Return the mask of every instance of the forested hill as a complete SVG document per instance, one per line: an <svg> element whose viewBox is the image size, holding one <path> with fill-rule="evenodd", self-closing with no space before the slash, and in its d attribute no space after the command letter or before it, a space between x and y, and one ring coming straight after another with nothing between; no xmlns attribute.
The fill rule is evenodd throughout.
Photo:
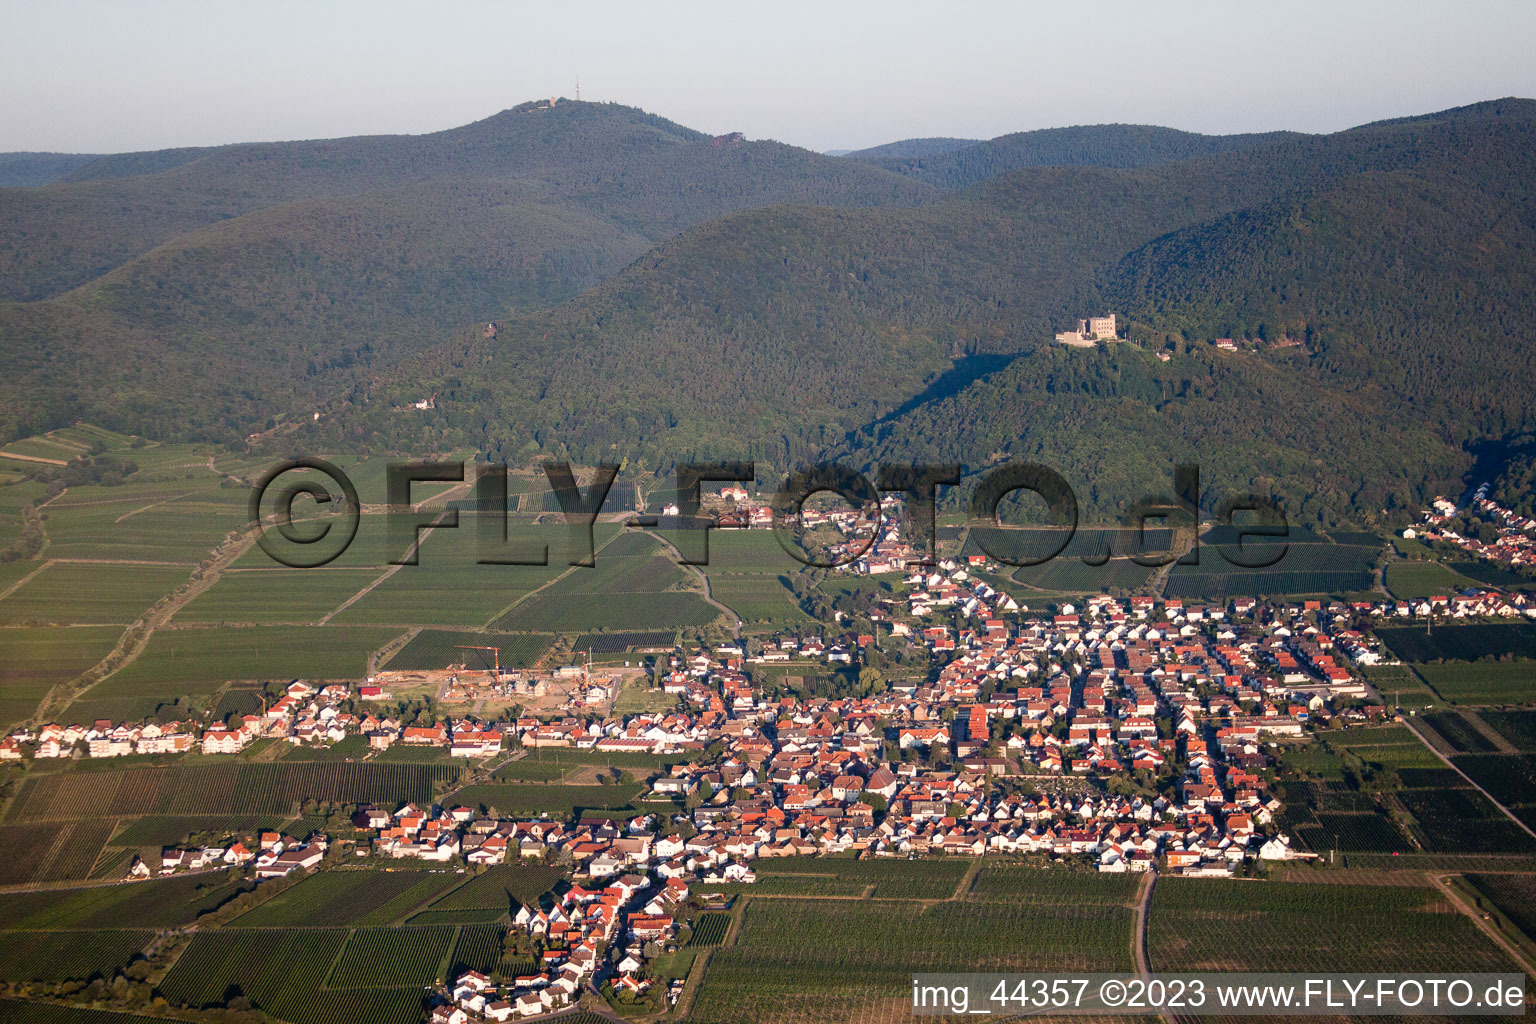
<svg viewBox="0 0 1536 1024"><path fill-rule="evenodd" d="M1112 124L1048 129L1016 133L968 145L949 145L963 140L909 140L850 154L844 159L859 159L943 189L959 189L1019 168L1041 166L1089 166L1133 168L1186 160L1199 156L1244 149L1302 136L1284 132L1211 136L1152 126ZM927 147L929 142L946 144Z"/></svg>
<svg viewBox="0 0 1536 1024"><path fill-rule="evenodd" d="M840 155L846 158L874 161L893 159L906 159L939 155L979 144L982 140L943 137L906 139L860 150L846 152Z"/></svg>
<svg viewBox="0 0 1536 1024"><path fill-rule="evenodd" d="M1533 103L1496 104L1143 168L1028 167L914 210L765 209L712 221L657 249L612 281L552 311L511 319L496 340L462 335L339 415L355 435L414 448L470 443L515 459L537 450L587 460L626 457L648 468L688 455L755 457L774 467L831 453L859 461L945 458L979 469L1001 458L1027 456L1072 468L1091 506L1110 510L1167 481L1174 459L1201 461L1214 487L1279 491L1302 516L1326 520L1376 516L1464 473L1474 441L1531 426L1529 384L1490 385L1502 366L1525 376L1536 345L1523 305L1533 267L1528 185L1536 139ZM1048 339L1076 315L1116 309L1140 343L1105 352L1065 350ZM1245 330L1262 341L1293 334L1304 344L1227 354L1208 343ZM439 409L422 415L387 411L412 393L439 391Z"/></svg>
<svg viewBox="0 0 1536 1024"><path fill-rule="evenodd" d="M465 323L559 302L610 276L658 242L697 222L731 211L787 202L845 205L912 204L934 193L929 187L873 167L774 143L710 137L630 107L561 102L520 106L462 128L430 135L251 145L100 158L76 169L79 180L28 189L0 189L0 285L16 303L0 303L0 437L13 437L84 414L104 424L165 437L237 439L419 349L435 343Z"/></svg>
<svg viewBox="0 0 1536 1024"><path fill-rule="evenodd" d="M66 177L74 170L96 159L93 155L44 152L13 152L0 154L0 188L38 186L61 180Z"/></svg>

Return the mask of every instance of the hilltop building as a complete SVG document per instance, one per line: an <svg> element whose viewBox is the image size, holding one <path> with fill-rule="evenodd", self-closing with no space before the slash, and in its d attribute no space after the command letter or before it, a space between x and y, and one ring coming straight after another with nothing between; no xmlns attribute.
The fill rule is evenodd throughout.
<svg viewBox="0 0 1536 1024"><path fill-rule="evenodd" d="M1111 342L1118 341L1116 315L1111 313L1106 316L1078 319L1077 330L1055 334L1055 342L1075 347L1093 347L1098 341Z"/></svg>

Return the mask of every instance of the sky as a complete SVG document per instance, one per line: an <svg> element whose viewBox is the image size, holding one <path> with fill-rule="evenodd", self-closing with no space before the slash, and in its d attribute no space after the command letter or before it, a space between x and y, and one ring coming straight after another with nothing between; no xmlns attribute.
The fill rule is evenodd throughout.
<svg viewBox="0 0 1536 1024"><path fill-rule="evenodd" d="M733 130L820 150L859 148L913 136L989 137L1027 129L1105 122L1151 123L1210 133L1284 129L1320 132L1507 95L1536 96L1536 2L1294 1L1279 3L905 2L646 2L405 4L382 0L237 5L173 0L0 0L0 151L118 152L179 146L441 130L479 119L526 100L556 95L586 99L628 103L713 135Z"/></svg>

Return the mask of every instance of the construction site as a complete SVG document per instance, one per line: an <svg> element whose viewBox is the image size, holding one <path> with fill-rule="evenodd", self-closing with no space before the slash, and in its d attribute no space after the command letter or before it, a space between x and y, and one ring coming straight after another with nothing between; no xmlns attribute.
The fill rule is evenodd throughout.
<svg viewBox="0 0 1536 1024"><path fill-rule="evenodd" d="M531 714L579 711L608 712L626 677L644 675L644 668L600 666L594 671L589 654L578 652L574 663L553 667L511 669L500 664L500 649L493 646L453 645L465 654L462 659L441 669L385 670L377 672L369 682L382 688L394 698L432 697L441 704L470 706L466 710L481 713L494 712L516 705Z"/></svg>

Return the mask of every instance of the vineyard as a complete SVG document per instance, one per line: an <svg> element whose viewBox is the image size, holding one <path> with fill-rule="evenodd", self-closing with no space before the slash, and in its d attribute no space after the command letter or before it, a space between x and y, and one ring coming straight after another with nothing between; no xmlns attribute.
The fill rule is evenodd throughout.
<svg viewBox="0 0 1536 1024"><path fill-rule="evenodd" d="M421 631L390 659L384 667L391 671L441 670L451 665L466 664L472 668L492 667L491 652L459 649L456 645L499 648L500 665L515 668L531 668L553 645L555 637L547 634L513 634L427 629Z"/></svg>
<svg viewBox="0 0 1536 1024"><path fill-rule="evenodd" d="M465 971L472 970L488 974L496 969L502 957L504 929L498 925L467 925L459 929L453 948L449 972L450 979Z"/></svg>
<svg viewBox="0 0 1536 1024"><path fill-rule="evenodd" d="M222 876L184 876L125 884L0 894L0 918L5 928L21 930L63 928L102 929L178 927L193 923L199 914L214 909L241 892L248 891L254 883L241 879L230 880Z"/></svg>
<svg viewBox="0 0 1536 1024"><path fill-rule="evenodd" d="M237 997L246 998L256 1007L293 1024L331 1024L342 1020L368 1024L417 1024L423 1012L420 987L325 989L321 986L350 937L345 929L308 929L275 932L244 930L199 932L160 984L160 991L170 1002L191 1007L220 1006Z"/></svg>
<svg viewBox="0 0 1536 1024"><path fill-rule="evenodd" d="M98 975L106 976L121 968L150 941L154 933L143 930L99 930L90 932L31 931L0 932L0 982L17 983L28 981L55 982L69 980L88 980Z"/></svg>
<svg viewBox="0 0 1536 1024"><path fill-rule="evenodd" d="M1462 661L1473 662L1489 654L1509 654L1521 659L1536 658L1536 624L1524 623L1504 624L1438 625L1430 632L1415 626L1385 627L1377 630L1378 635L1401 660L1408 662ZM1527 673L1536 672L1536 665L1526 665ZM1536 679L1535 673L1527 678Z"/></svg>
<svg viewBox="0 0 1536 1024"><path fill-rule="evenodd" d="M559 869L516 865L496 865L469 879L431 904L429 909L434 912L482 910L496 910L504 912L517 906L528 905L537 906L540 897L554 887L563 876Z"/></svg>
<svg viewBox="0 0 1536 1024"><path fill-rule="evenodd" d="M297 925L386 925L459 882L459 877L449 872L408 871L334 870L314 874L238 918L232 924L243 927L281 927Z"/></svg>
<svg viewBox="0 0 1536 1024"><path fill-rule="evenodd" d="M1035 906L997 902L946 902L927 907L909 902L752 899L736 942L715 952L690 1018L702 1024L737 1024L745 1019L764 1024L809 1020L881 1020L905 1016L913 971L1106 971L1131 969L1132 910L1116 906Z"/></svg>
<svg viewBox="0 0 1536 1024"><path fill-rule="evenodd" d="M711 912L702 914L693 922L692 931L687 944L690 947L717 946L723 942L731 924L731 915L727 913Z"/></svg>
<svg viewBox="0 0 1536 1024"><path fill-rule="evenodd" d="M1476 754L1457 756L1453 761L1469 777L1481 786L1496 800L1507 807L1526 824L1536 827L1536 754Z"/></svg>
<svg viewBox="0 0 1536 1024"><path fill-rule="evenodd" d="M330 989L385 988L428 985L443 980L439 973L455 935L455 929L448 926L353 930L340 958L335 965L326 984Z"/></svg>
<svg viewBox="0 0 1536 1024"><path fill-rule="evenodd" d="M1441 664L1417 664L1414 668L1438 694L1447 700L1469 705L1516 704L1528 702L1536 688L1536 664L1529 661L1509 662L1462 662L1452 661Z"/></svg>
<svg viewBox="0 0 1536 1024"><path fill-rule="evenodd" d="M1485 710L1479 713L1479 717L1494 729L1513 746L1522 751L1536 751L1536 711L1507 711Z"/></svg>
<svg viewBox="0 0 1536 1024"><path fill-rule="evenodd" d="M1464 916L1454 913L1434 890L1396 886L1320 885L1169 877L1157 881L1148 926L1148 951L1153 971L1207 970L1375 972L1440 971L1491 972L1515 969L1506 956Z"/></svg>
<svg viewBox="0 0 1536 1024"><path fill-rule="evenodd" d="M114 828L112 819L69 822L61 826L39 825L20 825L0 826L0 885L36 882L86 879Z"/></svg>
<svg viewBox="0 0 1536 1024"><path fill-rule="evenodd" d="M1492 752L1498 749L1495 743L1481 732L1465 713L1447 711L1423 715L1421 719L1450 744L1454 751L1461 753L1475 753Z"/></svg>
<svg viewBox="0 0 1536 1024"><path fill-rule="evenodd" d="M575 651L589 651L594 655L626 653L633 650L670 649L676 641L676 634L672 631L637 631L608 633L584 633L576 637L571 647Z"/></svg>
<svg viewBox="0 0 1536 1024"><path fill-rule="evenodd" d="M853 860L807 857L758 860L753 866L760 880L747 890L768 894L857 896L873 886L872 897L892 899L943 899L952 896L972 862L965 860Z"/></svg>
<svg viewBox="0 0 1536 1024"><path fill-rule="evenodd" d="M985 861L970 890L972 899L1018 901L1034 905L1079 906L1083 905L1128 906L1135 902L1137 879L1131 876L1072 870L1042 870L1036 865L1001 863Z"/></svg>
<svg viewBox="0 0 1536 1024"><path fill-rule="evenodd" d="M577 786L514 783L501 785L491 784L470 786L456 792L452 798L457 803L487 812L492 810L501 815L536 815L546 812L553 816L568 816L580 810L614 810L627 808L642 791L639 786L605 785Z"/></svg>
<svg viewBox="0 0 1536 1024"><path fill-rule="evenodd" d="M178 815L289 814L304 800L321 793L329 800L348 803L373 802L388 805L432 800L434 783L451 778L455 770L452 766L401 764L311 763L242 763L94 771L65 771L27 778L8 812L8 820L22 822L158 814Z"/></svg>
<svg viewBox="0 0 1536 1024"><path fill-rule="evenodd" d="M1471 884L1530 939L1536 940L1536 876L1500 874L1468 874L1465 879Z"/></svg>

